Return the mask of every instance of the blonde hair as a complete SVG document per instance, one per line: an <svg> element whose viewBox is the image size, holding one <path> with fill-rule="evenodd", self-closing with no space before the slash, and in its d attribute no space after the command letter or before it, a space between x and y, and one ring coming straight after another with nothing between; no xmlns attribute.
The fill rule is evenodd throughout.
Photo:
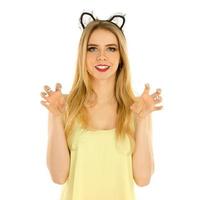
<svg viewBox="0 0 200 200"><path fill-rule="evenodd" d="M131 86L131 80L129 63L127 53L126 40L124 35L120 29L114 24L110 22L101 20L96 20L89 23L85 28L82 33L79 43L78 54L76 66L75 76L71 90L67 96L66 94L66 107L64 115L64 120L66 139L72 133L73 127L76 119L78 119L84 128L87 128L88 120L86 107L90 106L95 104L97 96L95 92L92 88L91 81L88 73L86 69L86 57L87 47L88 41L92 32L97 29L102 29L107 30L113 33L116 37L118 41L120 54L120 65L117 70L116 74L114 92L117 102L117 121L115 129L117 138L124 137L126 133L129 136L134 140L135 126L135 122L133 113L130 109L130 107L136 99ZM89 97L95 97L93 100Z"/></svg>

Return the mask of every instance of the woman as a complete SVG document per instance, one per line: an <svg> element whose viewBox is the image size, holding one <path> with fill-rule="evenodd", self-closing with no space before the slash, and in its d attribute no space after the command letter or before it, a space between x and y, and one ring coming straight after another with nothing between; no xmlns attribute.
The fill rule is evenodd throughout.
<svg viewBox="0 0 200 200"><path fill-rule="evenodd" d="M46 100L41 102L49 111L48 132L47 165L53 181L63 185L61 200L135 200L134 187L135 183L140 186L148 185L154 169L154 164L152 147L151 118L151 112L161 110L163 106L155 106L161 102L160 89L150 95L150 85L146 84L142 95L138 97L134 96L131 86L131 82L130 71L127 54L126 40L122 28L124 24L125 20L124 16L116 15L107 20L103 20L95 19L93 15L89 13L83 13L79 19L83 28L83 32L80 39L75 78L70 92L66 95L61 93L61 84L57 82L55 91L51 90L49 86L44 86L45 91L40 94ZM85 16L91 17L92 21L86 25L82 22ZM113 21L117 18L123 19L121 26Z"/></svg>

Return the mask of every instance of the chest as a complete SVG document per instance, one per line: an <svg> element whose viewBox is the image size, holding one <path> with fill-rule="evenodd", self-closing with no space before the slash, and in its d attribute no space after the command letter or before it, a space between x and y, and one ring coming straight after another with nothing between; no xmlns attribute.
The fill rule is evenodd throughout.
<svg viewBox="0 0 200 200"><path fill-rule="evenodd" d="M88 119L89 119L88 124L88 129L93 130L106 130L115 128L116 126L117 109L116 105L109 105L105 106L96 106L92 108L87 109Z"/></svg>

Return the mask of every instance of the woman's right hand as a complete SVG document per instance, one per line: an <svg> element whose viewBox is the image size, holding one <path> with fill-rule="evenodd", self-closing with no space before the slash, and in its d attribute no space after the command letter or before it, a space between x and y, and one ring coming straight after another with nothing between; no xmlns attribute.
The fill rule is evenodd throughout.
<svg viewBox="0 0 200 200"><path fill-rule="evenodd" d="M41 104L47 108L53 115L57 116L61 116L65 110L65 97L61 92L62 85L60 83L56 83L55 91L52 91L50 87L47 85L44 86L44 88L45 92L42 92L40 93L41 95L46 101L41 101Z"/></svg>

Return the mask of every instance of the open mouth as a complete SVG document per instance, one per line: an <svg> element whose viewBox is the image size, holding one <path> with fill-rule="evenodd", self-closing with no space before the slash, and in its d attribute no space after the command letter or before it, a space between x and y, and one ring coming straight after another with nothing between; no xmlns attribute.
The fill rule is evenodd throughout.
<svg viewBox="0 0 200 200"><path fill-rule="evenodd" d="M95 66L95 67L98 71L103 72L107 71L110 67L111 66L103 65L97 65L99 66Z"/></svg>

